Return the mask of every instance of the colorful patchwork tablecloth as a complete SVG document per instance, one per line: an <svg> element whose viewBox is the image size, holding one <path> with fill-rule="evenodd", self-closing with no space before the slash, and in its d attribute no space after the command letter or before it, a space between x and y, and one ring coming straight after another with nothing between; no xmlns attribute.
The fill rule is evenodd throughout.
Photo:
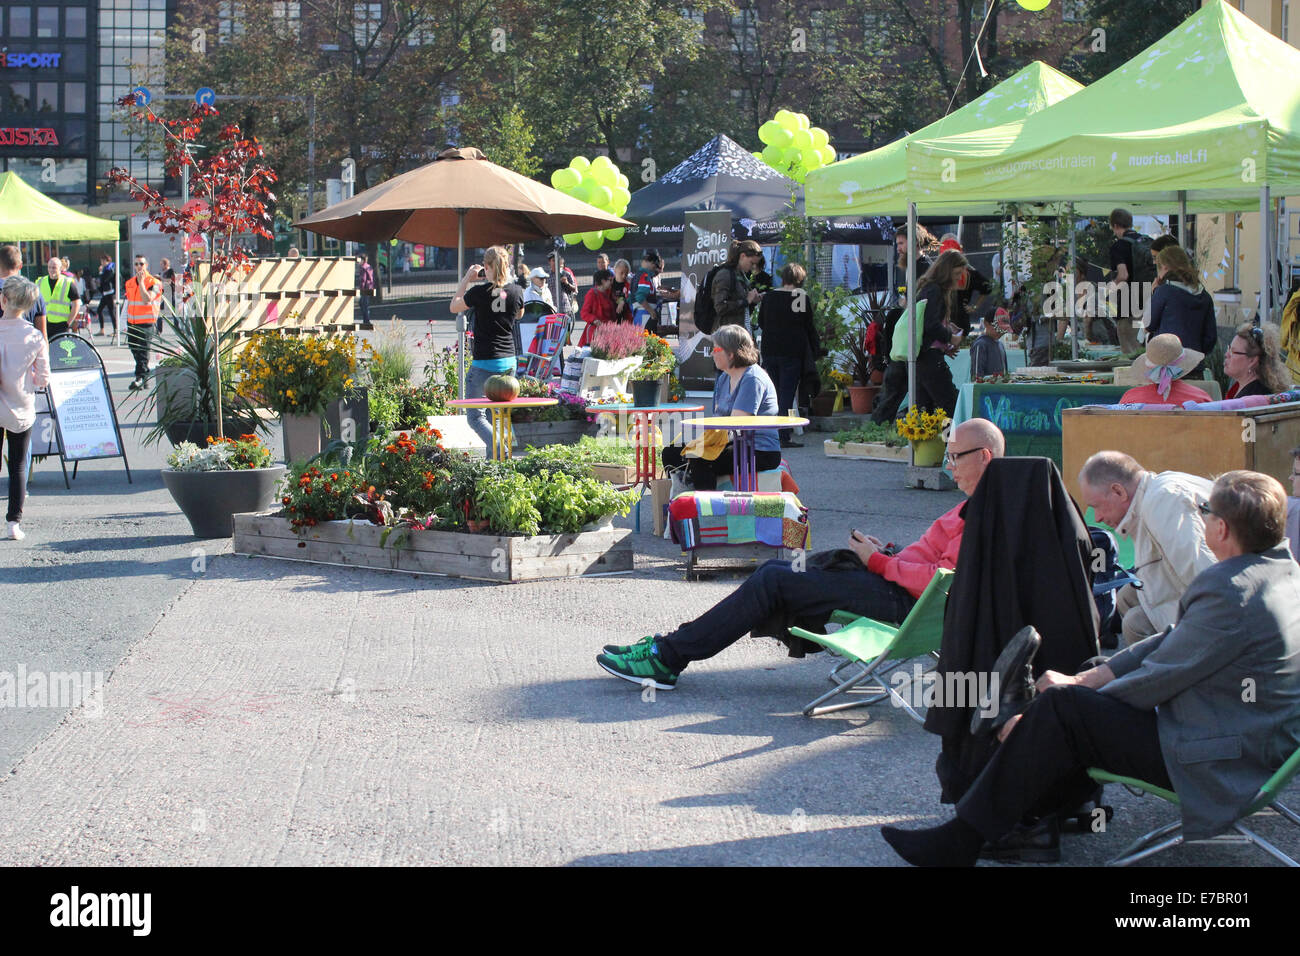
<svg viewBox="0 0 1300 956"><path fill-rule="evenodd" d="M709 546L755 543L777 548L804 549L809 537L808 511L795 494L785 492L757 493L714 492L683 493L669 503L669 521L673 540L686 550Z"/></svg>

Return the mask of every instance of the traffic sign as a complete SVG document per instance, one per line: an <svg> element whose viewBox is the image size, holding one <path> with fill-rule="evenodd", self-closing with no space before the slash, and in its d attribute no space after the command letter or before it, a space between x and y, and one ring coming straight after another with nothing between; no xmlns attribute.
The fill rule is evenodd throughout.
<svg viewBox="0 0 1300 956"><path fill-rule="evenodd" d="M142 86L138 86L131 91L135 97L136 104L140 106L148 106L153 96L147 87Z"/></svg>
<svg viewBox="0 0 1300 956"><path fill-rule="evenodd" d="M197 105L206 105L210 106L214 104L215 98L215 92L212 88L204 87L196 91L194 99Z"/></svg>

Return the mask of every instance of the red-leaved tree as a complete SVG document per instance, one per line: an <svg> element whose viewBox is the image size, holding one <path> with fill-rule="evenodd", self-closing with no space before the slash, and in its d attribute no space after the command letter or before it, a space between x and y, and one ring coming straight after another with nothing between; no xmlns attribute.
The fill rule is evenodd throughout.
<svg viewBox="0 0 1300 956"><path fill-rule="evenodd" d="M218 145L208 156L196 157L196 140L206 120L220 116L213 106L195 104L186 118L168 119L139 104L132 93L119 101L137 123L161 130L164 141L164 168L168 176L180 177L188 168L190 195L199 201L179 205L119 167L109 171L108 180L125 187L162 234L204 236L208 253L208 282L200 282L195 268L193 284L185 290L184 302L199 296L199 306L213 336L218 436L224 437L221 373L222 329L215 298L240 282L249 270L250 255L236 240L242 236L272 237L272 218L266 207L277 199L270 188L279 180L274 170L263 162L264 151L255 137L245 138L237 124L222 125L217 135Z"/></svg>

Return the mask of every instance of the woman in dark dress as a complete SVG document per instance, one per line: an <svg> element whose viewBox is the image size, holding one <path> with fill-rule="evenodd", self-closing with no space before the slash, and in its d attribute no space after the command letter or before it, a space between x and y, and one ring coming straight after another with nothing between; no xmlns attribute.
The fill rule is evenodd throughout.
<svg viewBox="0 0 1300 956"><path fill-rule="evenodd" d="M756 322L762 333L762 366L776 386L780 411L784 414L794 408L798 389L806 363L820 353L820 343L813 318L810 298L802 287L807 273L798 263L789 263L781 271L783 285L764 294L758 310ZM792 440L792 429L780 429L780 443L782 447L801 447L801 443Z"/></svg>

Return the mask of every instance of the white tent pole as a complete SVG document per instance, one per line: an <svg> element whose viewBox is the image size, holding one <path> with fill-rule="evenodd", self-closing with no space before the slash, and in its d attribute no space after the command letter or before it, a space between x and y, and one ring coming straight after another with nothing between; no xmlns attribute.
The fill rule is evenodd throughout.
<svg viewBox="0 0 1300 956"><path fill-rule="evenodd" d="M1179 226L1177 238L1179 243L1190 256L1195 259L1191 249L1187 245L1189 236L1187 222L1187 195L1185 190L1178 190L1179 212Z"/></svg>
<svg viewBox="0 0 1300 956"><path fill-rule="evenodd" d="M903 320L907 322L908 340L908 396L909 408L917 406L916 389L916 354L917 350L915 322L917 254L917 205L909 200L908 209L908 255L906 275L907 283L907 296ZM915 465L915 445L910 447L910 463Z"/></svg>
<svg viewBox="0 0 1300 956"><path fill-rule="evenodd" d="M1075 288L1075 278L1077 273L1076 256L1076 235L1074 205L1071 201L1068 205L1068 253L1069 259L1068 270L1064 284L1067 301L1067 313L1072 334L1072 358L1077 361L1079 357L1079 341L1080 333L1077 314Z"/></svg>
<svg viewBox="0 0 1300 956"><path fill-rule="evenodd" d="M466 312L457 313L458 351L458 368L459 398L465 399L465 384ZM466 210L458 208L458 235L457 278L458 286L466 272L465 261L464 225ZM393 270L393 257L390 250L389 260L390 278Z"/></svg>
<svg viewBox="0 0 1300 956"><path fill-rule="evenodd" d="M113 345L120 345L120 324L118 320L121 309L119 303L121 302L119 290L121 262L120 261L120 237L115 242L114 265L114 302L112 319L114 331L113 336Z"/></svg>
<svg viewBox="0 0 1300 956"><path fill-rule="evenodd" d="M1261 276L1259 305L1256 317L1256 325L1272 319L1270 304L1271 257L1269 247L1269 234L1270 188L1267 183L1261 186L1260 193L1261 245L1260 251L1261 261Z"/></svg>

